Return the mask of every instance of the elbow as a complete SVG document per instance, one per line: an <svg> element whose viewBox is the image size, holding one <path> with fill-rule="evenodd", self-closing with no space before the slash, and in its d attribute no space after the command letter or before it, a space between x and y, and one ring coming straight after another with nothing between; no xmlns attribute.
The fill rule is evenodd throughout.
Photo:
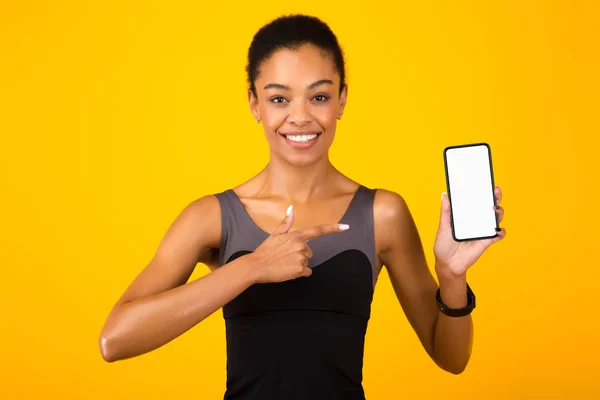
<svg viewBox="0 0 600 400"><path fill-rule="evenodd" d="M445 365L439 365L442 369L454 375L459 375L463 373L465 371L468 364L468 360L464 360L463 362L459 362L445 363Z"/></svg>
<svg viewBox="0 0 600 400"><path fill-rule="evenodd" d="M123 348L124 334L122 327L121 318L117 318L116 311L116 307L111 312L100 333L98 340L99 349L103 360L109 363L114 362L123 358L122 351Z"/></svg>
<svg viewBox="0 0 600 400"><path fill-rule="evenodd" d="M451 367L445 368L446 371L454 375L458 375L462 374L465 370L466 368L466 364L464 365L453 366Z"/></svg>
<svg viewBox="0 0 600 400"><path fill-rule="evenodd" d="M444 360L437 359L434 359L436 365L443 370L454 375L459 375L463 373L466 369L469 360L467 359L461 362L457 360L456 361Z"/></svg>
<svg viewBox="0 0 600 400"><path fill-rule="evenodd" d="M115 341L116 341L114 337L112 337L104 332L101 333L99 340L99 347L101 355L104 361L111 363L116 361L120 359L120 355L119 355Z"/></svg>

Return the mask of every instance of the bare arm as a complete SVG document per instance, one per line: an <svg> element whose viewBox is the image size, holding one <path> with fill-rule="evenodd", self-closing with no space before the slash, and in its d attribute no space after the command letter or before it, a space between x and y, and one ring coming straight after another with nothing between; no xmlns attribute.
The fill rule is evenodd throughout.
<svg viewBox="0 0 600 400"><path fill-rule="evenodd" d="M455 374L461 373L469 362L472 346L472 320L470 315L456 318L449 317L440 312L435 301L435 296L438 286L428 267L421 240L407 204L401 196L395 193L383 190L378 190L375 201L374 213L376 224L376 236L381 242L380 258L388 271L393 288L410 324L413 328L427 353L440 368ZM460 279L439 276L440 290L443 301L450 307L459 308L467 305L466 288L466 278Z"/></svg>
<svg viewBox="0 0 600 400"><path fill-rule="evenodd" d="M206 196L188 205L170 227L162 240L154 257L127 289L112 309L101 332L99 343L102 356L106 361L111 362L140 355L155 349L178 337L233 299L253 283L248 262L242 257L216 270L201 278L186 284L197 263L206 260L214 249L219 247L221 233L219 204L215 196Z"/></svg>
<svg viewBox="0 0 600 400"><path fill-rule="evenodd" d="M139 355L160 347L188 330L235 298L248 287L256 283L274 283L311 275L312 271L308 266L308 260L313 254L306 242L315 237L341 231L345 227L337 224L317 227L289 233L295 215L290 211L272 234L251 253L238 258L195 281L186 284L197 262L209 260L213 249L219 247L221 235L220 218L221 213L216 196L207 196L189 205L174 222L163 239L155 256L125 292L110 313L100 337L100 348L105 361L114 361Z"/></svg>

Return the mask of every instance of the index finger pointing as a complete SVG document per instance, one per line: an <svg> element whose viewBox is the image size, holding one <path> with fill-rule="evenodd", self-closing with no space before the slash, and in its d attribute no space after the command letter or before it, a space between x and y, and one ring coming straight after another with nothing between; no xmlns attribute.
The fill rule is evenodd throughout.
<svg viewBox="0 0 600 400"><path fill-rule="evenodd" d="M345 224L334 224L330 225L321 225L314 228L304 230L299 232L298 234L302 240L307 241L314 238L325 235L337 232L345 231L345 230L349 229L349 225Z"/></svg>

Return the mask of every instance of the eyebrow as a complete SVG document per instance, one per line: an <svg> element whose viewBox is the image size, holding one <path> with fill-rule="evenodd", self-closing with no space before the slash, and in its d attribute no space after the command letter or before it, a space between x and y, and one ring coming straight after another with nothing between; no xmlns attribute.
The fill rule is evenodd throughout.
<svg viewBox="0 0 600 400"><path fill-rule="evenodd" d="M278 89L290 91L290 87L282 84L274 83L270 83L264 86L264 90L271 89ZM327 84L333 84L333 81L328 79L321 79L308 85L307 89L313 89L316 87Z"/></svg>

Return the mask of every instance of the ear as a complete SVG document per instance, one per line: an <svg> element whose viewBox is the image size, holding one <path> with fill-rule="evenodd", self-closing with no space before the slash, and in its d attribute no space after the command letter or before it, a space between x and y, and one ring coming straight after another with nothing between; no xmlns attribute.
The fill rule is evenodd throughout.
<svg viewBox="0 0 600 400"><path fill-rule="evenodd" d="M342 116L347 102L348 90L348 86L349 85L345 84L342 89L340 93L339 99L340 105L339 103L338 117L337 115L338 121Z"/></svg>
<svg viewBox="0 0 600 400"><path fill-rule="evenodd" d="M248 91L248 97L249 107L252 114L255 120L258 122L260 121L260 114L258 108L258 100L256 96L254 94L250 88Z"/></svg>

